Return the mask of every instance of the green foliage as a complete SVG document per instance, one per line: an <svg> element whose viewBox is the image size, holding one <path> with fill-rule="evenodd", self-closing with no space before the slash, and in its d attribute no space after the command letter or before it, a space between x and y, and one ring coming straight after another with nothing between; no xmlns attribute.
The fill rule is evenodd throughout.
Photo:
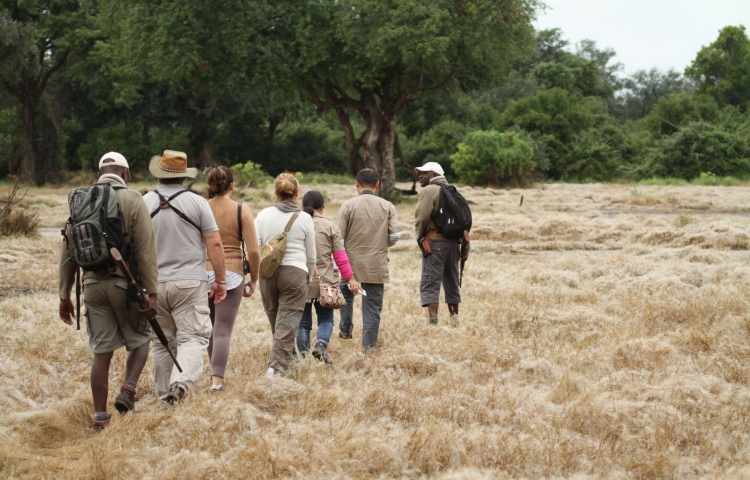
<svg viewBox="0 0 750 480"><path fill-rule="evenodd" d="M698 91L712 96L721 106L728 105L740 107L744 110L748 107L750 100L750 40L745 32L745 26L726 26L721 30L717 40L700 50L690 66L686 68L685 75L693 79L698 84Z"/></svg>
<svg viewBox="0 0 750 480"><path fill-rule="evenodd" d="M345 152L341 149L342 137L341 132L331 130L324 122L314 120L309 122L299 123L287 123L281 126L277 135L268 168L268 172L274 176L284 171L342 174L347 171L347 166Z"/></svg>
<svg viewBox="0 0 750 480"><path fill-rule="evenodd" d="M717 119L719 115L719 108L715 100L709 96L697 94L675 93L663 98L656 103L652 111L643 121L646 127L655 138L672 135L690 122L703 121L711 122Z"/></svg>
<svg viewBox="0 0 750 480"><path fill-rule="evenodd" d="M233 173L235 184L239 187L250 186L257 187L262 185L269 181L273 180L267 173L262 170L261 166L251 161L248 161L244 163L239 163L232 166L230 168Z"/></svg>
<svg viewBox="0 0 750 480"><path fill-rule="evenodd" d="M522 137L518 132L499 132L492 130L488 131L476 131L468 134L462 143L458 144L458 152L452 155L453 167L459 178L463 182L474 185L504 185L523 186L530 182L534 176L533 150L529 142Z"/></svg>
<svg viewBox="0 0 750 480"><path fill-rule="evenodd" d="M698 121L690 123L671 136L660 141L651 159L651 163L654 173L658 176L665 176L681 178L688 180L698 178L703 174L706 181L710 180L712 175L720 177L727 176L748 176L750 172L750 150L745 132L730 131L718 125Z"/></svg>

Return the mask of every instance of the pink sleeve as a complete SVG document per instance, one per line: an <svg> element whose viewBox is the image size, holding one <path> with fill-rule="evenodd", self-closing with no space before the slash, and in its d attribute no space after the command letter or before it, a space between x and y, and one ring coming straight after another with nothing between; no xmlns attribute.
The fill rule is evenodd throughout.
<svg viewBox="0 0 750 480"><path fill-rule="evenodd" d="M348 280L353 274L346 251L342 250L340 251L334 251L333 254L334 259L341 272L343 280Z"/></svg>

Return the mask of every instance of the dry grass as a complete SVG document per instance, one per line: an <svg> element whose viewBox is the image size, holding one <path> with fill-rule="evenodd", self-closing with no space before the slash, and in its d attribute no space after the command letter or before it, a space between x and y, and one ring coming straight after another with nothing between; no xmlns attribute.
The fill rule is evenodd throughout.
<svg viewBox="0 0 750 480"><path fill-rule="evenodd" d="M358 351L362 323L356 314L354 341L333 340L329 351L336 367L329 369L311 359L299 362L292 379L263 379L271 335L258 296L243 302L233 338L226 393L210 396L208 367L201 387L173 409L157 404L148 368L140 383L136 413L114 418L108 430L94 435L89 424L91 404L88 382L90 362L85 334L65 326L57 319L56 258L60 227L67 217L64 188L31 190L26 201L41 220L44 235L37 239L0 239L0 411L0 477L89 478L405 478L432 477L458 479L523 477L630 478L746 478L750 473L750 324L748 320L750 217L741 207L750 204L750 189L745 187L643 186L551 185L512 191L463 188L475 214L473 251L465 273L460 327L448 327L444 306L440 326L430 328L418 303L419 256L412 231L413 199L397 206L405 236L390 253L391 283L387 286L379 350L365 356ZM329 218L354 191L353 187L326 185ZM268 191L250 190L242 193L255 212L268 205ZM125 352L117 351L112 365L111 401L124 368Z"/></svg>

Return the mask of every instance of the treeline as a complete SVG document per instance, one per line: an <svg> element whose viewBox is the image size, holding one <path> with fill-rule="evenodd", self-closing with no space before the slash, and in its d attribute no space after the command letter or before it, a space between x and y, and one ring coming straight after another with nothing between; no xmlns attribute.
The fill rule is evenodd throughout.
<svg viewBox="0 0 750 480"><path fill-rule="evenodd" d="M167 148L186 150L194 166L244 164L272 175L284 170L329 173L350 173L369 165L380 172L385 190L393 190L395 179L411 179L410 166L436 160L464 183L520 186L535 180L594 181L672 177L689 180L701 176L750 178L750 122L747 111L750 94L750 42L743 26L725 26L713 43L701 49L685 72L650 70L624 77L611 49L600 49L593 40L569 46L560 30L533 31L531 23L539 6L536 0L459 0L427 2L420 0L341 0L116 1L33 0L2 2L0 9L0 175L16 173L40 183L60 180L62 171L92 170L102 152L115 149L127 155L135 172L144 171L150 156Z"/></svg>

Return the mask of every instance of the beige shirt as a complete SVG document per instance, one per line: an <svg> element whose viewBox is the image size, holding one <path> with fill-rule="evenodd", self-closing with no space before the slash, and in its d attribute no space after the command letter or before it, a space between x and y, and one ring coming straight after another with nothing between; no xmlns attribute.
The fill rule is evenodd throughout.
<svg viewBox="0 0 750 480"><path fill-rule="evenodd" d="M337 269L334 273L334 267L332 257L333 251L341 251L345 249L343 239L338 228L335 223L316 212L313 216L313 221L315 232L315 241L317 253L317 259L316 266L323 282L339 286L341 279L340 273ZM319 298L320 294L318 276L314 276L308 287L308 291L307 298Z"/></svg>
<svg viewBox="0 0 750 480"><path fill-rule="evenodd" d="M156 243L154 231L149 212L142 197L138 192L128 189L117 189L115 194L119 205L123 221L123 229L137 259L141 285L149 294L158 294L157 260ZM58 288L59 292L59 298L65 300L70 299L71 291L75 281L76 264L69 260L69 252L67 242L63 239L60 251ZM112 275L125 277L119 266L113 274L107 271L84 271L82 275L82 281L88 279L102 279ZM113 175L106 175L99 178L99 183L118 183L125 185L123 180Z"/></svg>
<svg viewBox="0 0 750 480"><path fill-rule="evenodd" d="M396 211L393 204L375 195L369 190L364 190L360 195L345 202L340 208L336 223L344 239L345 248L357 280L362 283L384 284L389 282L388 257L389 235L400 232Z"/></svg>
<svg viewBox="0 0 750 480"><path fill-rule="evenodd" d="M422 189L419 196L415 212L415 228L418 241L427 235L428 231L436 231L437 228L433 220L438 211L440 201L441 185L449 185L444 176L438 176L430 180L430 184ZM459 241L434 233L434 236L431 237L433 241Z"/></svg>
<svg viewBox="0 0 750 480"><path fill-rule="evenodd" d="M214 215L217 224L224 249L226 270L243 276L242 252L239 235L239 223L237 217L238 203L225 197L216 197L208 201L209 206ZM243 204L241 209L242 223L242 233L248 261L250 265L250 276L253 281L258 279L260 256L256 238L254 218L247 204ZM206 262L206 269L212 271L213 267L207 257Z"/></svg>

